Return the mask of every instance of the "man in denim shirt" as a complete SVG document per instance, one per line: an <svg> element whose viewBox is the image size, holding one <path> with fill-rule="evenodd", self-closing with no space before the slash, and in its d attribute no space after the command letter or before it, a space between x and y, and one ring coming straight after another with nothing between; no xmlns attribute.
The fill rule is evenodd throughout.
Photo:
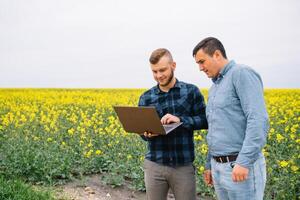
<svg viewBox="0 0 300 200"><path fill-rule="evenodd" d="M166 49L161 48L153 51L149 59L153 76L157 83L157 85L143 93L139 101L139 106L155 106L156 109L161 119L162 124L167 124L175 122L182 122L183 124L165 136L146 132L143 138L148 144L148 151L145 157L144 167L145 177L146 192L148 200L166 200L169 187L171 188L175 196L176 200L192 200L196 199L195 177L195 171L193 166L193 162L195 157L194 150L193 131L199 129L207 128L207 123L205 111L205 104L204 99L198 88L194 85L185 83L177 80L174 75L174 71L176 67L176 63L174 62L170 52Z"/></svg>
<svg viewBox="0 0 300 200"><path fill-rule="evenodd" d="M242 200L247 199L252 200L257 199L262 200L266 181L266 168L265 159L262 153L262 149L266 142L268 127L269 129L268 117L264 100L262 80L258 73L245 65L241 65L227 59L225 50L221 42L217 38L210 37L203 40L194 48L193 53L195 60L199 67L208 77L212 79L213 84L209 91L206 113L209 128L207 138L209 149L204 179L207 184L214 186L218 199L223 200Z"/></svg>

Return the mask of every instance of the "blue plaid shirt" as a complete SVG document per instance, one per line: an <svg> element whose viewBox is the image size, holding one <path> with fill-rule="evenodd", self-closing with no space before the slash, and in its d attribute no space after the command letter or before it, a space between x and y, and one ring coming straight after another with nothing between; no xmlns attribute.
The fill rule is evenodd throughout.
<svg viewBox="0 0 300 200"><path fill-rule="evenodd" d="M192 163L195 157L194 152L193 130L207 129L207 124L204 99L198 88L196 86L176 80L175 86L167 92L164 92L160 90L158 85L145 92L140 98L139 102L139 106L154 106L161 118L168 113L177 116L183 124L171 132L167 135L163 135L150 138L145 138L143 135L142 138L148 142L148 151L146 154L145 158L149 160L160 164L174 166L186 165Z"/></svg>

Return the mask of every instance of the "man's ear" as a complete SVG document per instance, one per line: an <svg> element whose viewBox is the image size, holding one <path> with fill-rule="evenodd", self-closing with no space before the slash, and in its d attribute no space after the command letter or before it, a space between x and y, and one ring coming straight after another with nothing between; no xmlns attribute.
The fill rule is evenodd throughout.
<svg viewBox="0 0 300 200"><path fill-rule="evenodd" d="M175 70L176 68L176 62L172 62L172 69Z"/></svg>
<svg viewBox="0 0 300 200"><path fill-rule="evenodd" d="M217 60L219 60L223 58L222 54L220 50L216 50L213 55L213 57Z"/></svg>

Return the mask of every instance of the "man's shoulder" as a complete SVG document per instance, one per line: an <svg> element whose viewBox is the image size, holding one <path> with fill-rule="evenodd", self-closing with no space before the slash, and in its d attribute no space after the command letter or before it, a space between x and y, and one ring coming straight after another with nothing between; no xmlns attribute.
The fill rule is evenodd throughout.
<svg viewBox="0 0 300 200"><path fill-rule="evenodd" d="M157 88L157 86L153 86L153 87L149 89L142 93L141 97L150 96L152 95L150 94L154 94Z"/></svg>
<svg viewBox="0 0 300 200"><path fill-rule="evenodd" d="M179 83L180 87L189 89L194 90L199 88L195 85L194 84L181 81L179 81Z"/></svg>
<svg viewBox="0 0 300 200"><path fill-rule="evenodd" d="M258 77L260 80L260 76L258 72L257 72L251 67L247 65L241 64L235 64L235 67L234 65L232 73L233 75L233 80L244 79L242 78L249 77Z"/></svg>
<svg viewBox="0 0 300 200"><path fill-rule="evenodd" d="M251 67L247 65L243 64L235 64L233 68L232 67L233 73L250 72L255 72L255 70Z"/></svg>

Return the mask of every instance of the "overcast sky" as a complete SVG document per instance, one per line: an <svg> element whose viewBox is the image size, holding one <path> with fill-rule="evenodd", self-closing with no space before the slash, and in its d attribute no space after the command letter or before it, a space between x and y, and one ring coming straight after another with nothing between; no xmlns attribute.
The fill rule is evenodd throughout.
<svg viewBox="0 0 300 200"><path fill-rule="evenodd" d="M228 58L252 67L261 74L266 88L300 88L299 76L300 72L300 1L296 0L217 0L196 1L156 0L147 1L139 0L0 0L0 88L13 87L90 88L148 88L155 85L148 61L149 56L154 49L162 47L169 49L178 65L175 73L178 79L196 84L199 88L208 88L212 83L198 68L192 56L192 50L196 44L204 38L210 36L218 37L226 48Z"/></svg>

